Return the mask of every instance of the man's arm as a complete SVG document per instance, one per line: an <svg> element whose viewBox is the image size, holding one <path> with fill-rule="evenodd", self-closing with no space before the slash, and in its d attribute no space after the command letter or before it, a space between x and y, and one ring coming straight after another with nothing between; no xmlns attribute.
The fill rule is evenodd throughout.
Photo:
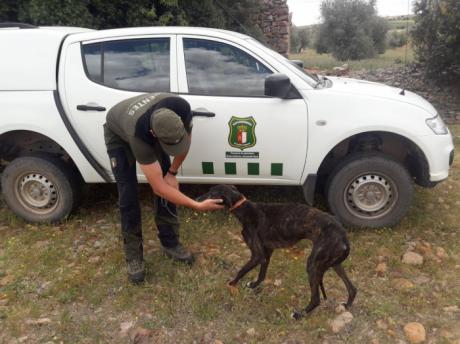
<svg viewBox="0 0 460 344"><path fill-rule="evenodd" d="M187 155L187 153L184 154L175 156L172 163L171 164L170 170L173 172L177 172L185 159L186 159Z"/></svg>
<svg viewBox="0 0 460 344"><path fill-rule="evenodd" d="M146 177L155 194L177 205L185 206L194 209L202 211L222 209L222 200L210 199L200 202L195 201L183 194L177 189L169 185L164 181L161 167L159 163L157 162L147 165L140 165L141 169Z"/></svg>
<svg viewBox="0 0 460 344"><path fill-rule="evenodd" d="M182 163L185 159L187 155L187 153L186 153L182 155L175 156L173 161L169 170L174 174L168 173L165 174L164 180L167 184L176 189L179 189L179 184L175 175L180 167Z"/></svg>

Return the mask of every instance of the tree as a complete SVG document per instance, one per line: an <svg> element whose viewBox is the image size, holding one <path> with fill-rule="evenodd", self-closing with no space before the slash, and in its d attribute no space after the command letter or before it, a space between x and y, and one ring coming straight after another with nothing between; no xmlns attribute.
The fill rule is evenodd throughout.
<svg viewBox="0 0 460 344"><path fill-rule="evenodd" d="M298 53L300 53L302 49L304 49L309 46L310 38L310 33L308 29L309 28L301 28L294 26L292 26L290 34L290 42L291 52Z"/></svg>
<svg viewBox="0 0 460 344"><path fill-rule="evenodd" d="M19 21L37 25L53 25L78 26L99 29L122 27L157 25L186 25L223 28L249 34L263 41L263 35L253 19L259 10L261 4L252 0L105 0L20 0L16 1L10 0L1 0L0 5L0 21Z"/></svg>
<svg viewBox="0 0 460 344"><path fill-rule="evenodd" d="M356 60L375 56L378 53L383 53L386 48L385 39L388 28L387 22L382 18L378 17L376 7L376 0L324 0L321 5L321 14L323 21L319 28L317 40L315 45L318 52L321 53L328 51L332 53L334 57L340 60L345 60L349 59Z"/></svg>
<svg viewBox="0 0 460 344"><path fill-rule="evenodd" d="M460 2L457 0L419 0L414 4L415 20L415 24L413 28L412 35L417 59L423 67L428 77L436 80L459 83L460 77Z"/></svg>

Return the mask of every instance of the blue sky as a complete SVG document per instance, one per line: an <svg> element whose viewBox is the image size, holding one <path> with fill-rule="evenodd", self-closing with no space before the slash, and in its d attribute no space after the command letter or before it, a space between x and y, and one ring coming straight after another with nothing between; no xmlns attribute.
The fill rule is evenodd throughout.
<svg viewBox="0 0 460 344"><path fill-rule="evenodd" d="M314 24L320 22L320 5L323 0L288 0L287 2L290 10L293 14L292 20L295 26ZM384 16L389 16L407 14L408 4L408 0L377 0L377 6L379 15ZM412 14L412 4L413 0L409 0L410 4L410 11Z"/></svg>

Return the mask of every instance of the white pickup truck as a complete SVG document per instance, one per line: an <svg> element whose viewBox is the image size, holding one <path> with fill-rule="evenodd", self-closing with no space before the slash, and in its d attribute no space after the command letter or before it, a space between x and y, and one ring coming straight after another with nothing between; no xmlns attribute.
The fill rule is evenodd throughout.
<svg viewBox="0 0 460 344"><path fill-rule="evenodd" d="M36 27L20 24L2 24L0 31L1 58L0 69L0 156L3 167L2 188L4 199L13 212L29 221L44 222L58 221L69 215L77 202L81 181L88 183L112 182L112 177L104 143L102 126L108 109L125 98L147 92L169 92L178 94L187 100L200 116L194 117L193 142L189 154L180 171L179 178L182 183L222 183L302 186L307 202L312 203L316 192L323 192L331 211L347 225L374 227L391 226L397 223L410 207L414 182L427 188L447 178L454 152L451 135L434 107L421 97L411 92L367 81L310 75L297 65L248 36L216 29L181 27L145 27L97 31L67 27ZM139 180L146 181L140 171Z"/></svg>

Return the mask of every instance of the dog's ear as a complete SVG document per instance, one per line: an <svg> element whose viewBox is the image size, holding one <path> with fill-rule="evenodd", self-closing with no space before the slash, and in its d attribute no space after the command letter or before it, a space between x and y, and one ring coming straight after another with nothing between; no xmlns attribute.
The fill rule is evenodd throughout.
<svg viewBox="0 0 460 344"><path fill-rule="evenodd" d="M228 192L229 190L228 195L230 202L231 206L232 206L240 200L243 196L235 186L231 185L229 185Z"/></svg>

